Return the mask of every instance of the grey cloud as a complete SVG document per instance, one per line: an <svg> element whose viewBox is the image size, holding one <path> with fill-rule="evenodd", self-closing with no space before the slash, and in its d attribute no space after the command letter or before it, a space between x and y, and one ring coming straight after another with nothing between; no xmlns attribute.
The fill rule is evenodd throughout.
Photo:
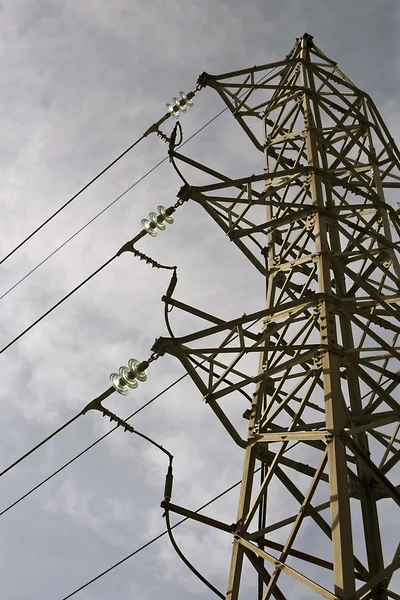
<svg viewBox="0 0 400 600"><path fill-rule="evenodd" d="M221 72L280 59L290 50L296 37L306 31L352 80L375 98L391 128L398 122L398 11L396 2L260 2L160 2L96 1L26 2L5 3L1 23L1 94L2 135L0 142L2 228L0 234L1 253L8 251L165 111L165 104L181 89L191 89L201 71ZM59 599L163 529L161 500L165 467L164 459L134 437L119 431L2 518L1 573L5 600ZM108 386L108 375L131 357L146 358L155 337L165 333L160 298L168 285L169 274L155 271L126 254L0 358L3 367L2 406L2 459L5 465L68 418ZM140 219L159 204L173 203L181 183L167 163L107 212L2 301L2 341L6 342L103 262L140 229ZM263 284L232 245L197 206L186 205L176 214L176 223L155 240L145 239L139 248L166 264L179 264L178 298L220 315L237 315L263 306ZM240 478L242 457L187 379L136 417L135 425L172 449L176 457L176 500L194 508ZM167 153L165 143L152 136L1 268L3 291ZM164 539L78 595L82 600L165 596L176 600L206 597L208 592L187 572ZM95 413L82 419L22 467L0 481L1 509L108 429L109 424ZM262 160L242 147L243 136L226 114L186 146L188 153L224 171L244 173L262 168ZM230 549L218 536L208 542L206 531L183 526L178 537L197 565L224 588ZM126 398L114 398L109 405L125 416L183 373L178 363L167 356L149 369L149 380ZM197 96L193 109L181 120L186 138L223 106L208 89ZM237 491L209 509L209 514L231 521L235 519ZM176 332L187 331L194 324L175 311L170 315ZM83 522L86 508L93 502L92 521ZM279 517L279 495L271 501ZM206 565L209 546L215 565Z"/></svg>

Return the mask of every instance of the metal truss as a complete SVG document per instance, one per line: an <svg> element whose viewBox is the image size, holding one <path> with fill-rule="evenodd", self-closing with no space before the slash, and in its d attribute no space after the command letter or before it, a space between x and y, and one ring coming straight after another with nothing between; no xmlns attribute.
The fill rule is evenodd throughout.
<svg viewBox="0 0 400 600"><path fill-rule="evenodd" d="M234 180L173 150L171 158L210 176L209 185L185 185L178 196L199 203L266 281L266 302L258 312L229 321L184 304L168 295L164 302L205 320L205 327L182 337L159 338L153 350L177 356L233 441L244 449L244 470L236 523L232 526L170 503L169 508L232 534L233 546L226 599L247 598L286 600L321 597L331 600L400 600L399 590L391 586L392 576L400 564L400 545L389 547L379 531L383 511L393 519L394 535L399 540L400 407L397 387L400 380L400 273L399 260L400 219L389 198L400 186L400 154L371 98L359 89L315 45L311 36L304 34L284 61L220 75L202 74L198 84L214 88L254 146L264 154L264 171ZM243 417L248 420L248 437L240 433ZM261 477L254 472L261 465Z"/></svg>

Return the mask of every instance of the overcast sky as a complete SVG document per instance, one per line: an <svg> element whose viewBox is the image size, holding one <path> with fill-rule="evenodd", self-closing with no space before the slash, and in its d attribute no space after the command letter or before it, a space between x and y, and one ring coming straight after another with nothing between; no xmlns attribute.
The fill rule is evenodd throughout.
<svg viewBox="0 0 400 600"><path fill-rule="evenodd" d="M165 113L165 104L181 90L193 89L200 72L220 73L284 58L305 30L314 36L317 45L360 87L371 94L394 137L399 137L399 11L397 1L345 0L188 1L84 0L2 0L0 7L1 206L0 255L4 255ZM166 458L137 437L118 431L1 518L0 555L1 598L8 600L59 600L163 530L162 501ZM165 334L161 297L169 284L169 272L152 270L129 254L124 254L1 357L1 465L5 466L83 408L85 404L108 387L108 375L133 357L146 360L155 338ZM173 205L181 182L167 161L114 205L18 287L1 300L1 347L111 256L140 230L140 220L160 204ZM155 239L146 238L138 247L161 262L179 266L178 299L223 316L231 317L264 307L263 280L198 207L185 205L176 215L175 223ZM175 455L175 501L194 509L241 478L242 452L234 446L188 379L141 412L134 421L138 429L152 436ZM166 143L151 135L0 268L0 295L166 155ZM189 600L213 596L187 571L164 538L76 596L83 600L170 598ZM88 414L0 480L0 511L110 428L98 413ZM244 144L243 135L226 113L188 144L186 151L220 170L246 175L262 170ZM231 539L201 527L183 525L176 536L196 566L222 590L226 587ZM149 369L149 380L124 398L113 399L108 405L125 417L184 373L178 362L166 356ZM181 119L186 138L224 107L215 93L207 89L196 96L194 107ZM210 507L209 514L235 520L237 491ZM177 312L171 315L177 333L186 329Z"/></svg>

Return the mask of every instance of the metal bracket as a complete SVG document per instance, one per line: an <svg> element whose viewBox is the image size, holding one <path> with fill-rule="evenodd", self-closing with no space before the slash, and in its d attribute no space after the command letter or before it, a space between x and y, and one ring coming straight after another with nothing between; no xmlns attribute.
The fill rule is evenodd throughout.
<svg viewBox="0 0 400 600"><path fill-rule="evenodd" d="M119 417L114 413L107 409L102 405L102 401L116 391L112 386L104 393L87 404L85 408L81 412L81 414L84 415L91 410L97 410L102 413L103 417L107 416L112 421L116 422L117 426L121 426L125 432L128 431L132 433L135 432L134 428L124 420Z"/></svg>

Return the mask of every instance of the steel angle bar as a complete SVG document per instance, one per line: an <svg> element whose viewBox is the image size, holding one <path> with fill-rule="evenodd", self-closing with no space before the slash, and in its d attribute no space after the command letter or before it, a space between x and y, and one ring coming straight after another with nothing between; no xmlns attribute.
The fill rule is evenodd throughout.
<svg viewBox="0 0 400 600"><path fill-rule="evenodd" d="M333 594L321 586L311 580L286 564L279 561L275 557L254 545L254 544L241 537L238 537L239 543L263 559L272 564L278 569L284 572L305 585L315 592L319 594L327 600L341 600L337 595Z"/></svg>
<svg viewBox="0 0 400 600"><path fill-rule="evenodd" d="M283 564L287 557L290 549L292 546L299 530L305 514L314 494L319 482L322 473L326 465L328 456L324 451L320 464L317 469L301 507L283 549L279 559L279 563ZM270 598L273 587L276 583L282 570L280 566L276 565L276 568L266 589L263 600L267 600Z"/></svg>
<svg viewBox="0 0 400 600"><path fill-rule="evenodd" d="M320 431L299 431L277 432L262 433L258 434L254 437L254 443L263 443L289 441L320 440L328 441L332 439L332 433L326 430L322 430Z"/></svg>
<svg viewBox="0 0 400 600"><path fill-rule="evenodd" d="M378 483L396 503L400 506L400 490L395 487L391 482L360 448L356 442L344 431L337 435L341 439L351 451L357 460L363 463L366 468L370 471L373 477Z"/></svg>

